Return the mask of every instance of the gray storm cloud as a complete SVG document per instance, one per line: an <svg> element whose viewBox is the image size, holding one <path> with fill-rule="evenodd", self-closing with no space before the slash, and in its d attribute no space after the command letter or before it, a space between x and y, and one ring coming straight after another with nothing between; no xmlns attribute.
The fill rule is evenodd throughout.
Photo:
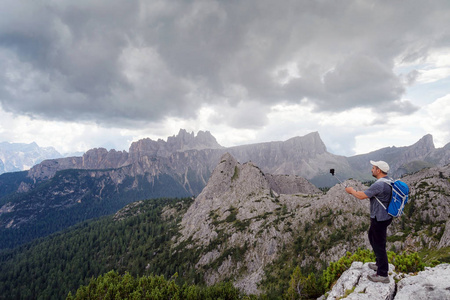
<svg viewBox="0 0 450 300"><path fill-rule="evenodd" d="M357 107L368 107L380 112L387 108L407 114L417 110L412 103L402 100L406 85L414 82L414 74L395 74L394 60L414 61L427 55L430 49L448 44L450 36L442 28L450 28L448 1L435 1L424 4L420 1L396 2L345 1L341 2L309 1L141 1L7 1L3 5L0 17L0 102L6 111L58 120L94 120L100 123L129 124L133 122L156 121L169 117L194 118L202 106L224 107L229 114L248 106L241 103L253 103L258 106L255 117L241 121L223 116L220 121L235 127L263 126L266 119L263 113L272 105L283 102L300 103L304 98L315 106L316 111L341 111Z"/></svg>

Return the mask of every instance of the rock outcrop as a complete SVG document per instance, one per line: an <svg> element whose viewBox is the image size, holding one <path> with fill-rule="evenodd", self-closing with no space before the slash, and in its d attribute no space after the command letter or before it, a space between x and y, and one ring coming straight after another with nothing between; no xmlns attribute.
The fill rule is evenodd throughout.
<svg viewBox="0 0 450 300"><path fill-rule="evenodd" d="M432 268L427 268L416 275L410 274L396 273L392 264L389 267L390 284L372 282L367 279L367 275L375 273L368 267L368 263L364 264L361 262L353 262L350 268L342 274L330 292L320 298L323 300L348 299L361 300L359 299L376 300L412 300L428 300L435 299L437 300L450 299L450 264L442 264Z"/></svg>
<svg viewBox="0 0 450 300"><path fill-rule="evenodd" d="M348 195L343 197L350 205L342 206L342 198L332 199L333 190L330 194L330 198L320 198L323 193L304 179L293 176L277 176L266 174L251 162L241 164L228 153L224 155L212 174L207 185L182 218L180 236L175 244L188 243L187 247L197 249L202 252L196 265L198 271L204 273L206 282L212 284L227 279L234 280L235 285L247 293L254 294L259 293L258 284L264 277L264 267L277 258L283 246L293 242L293 228L301 228L300 223L313 223L313 219L321 217L315 211L328 212L335 209L357 211L367 210L367 203L351 199ZM336 242L335 256L343 255L347 249ZM345 215L341 214L342 219L337 220L344 226ZM326 237L330 232L326 229L322 234ZM210 268L215 264L218 268ZM329 252L326 256L333 257Z"/></svg>
<svg viewBox="0 0 450 300"><path fill-rule="evenodd" d="M353 262L350 268L344 272L333 287L331 291L321 298L328 300L343 299L343 298L351 300L368 299L378 300L382 299L385 300L392 299L396 289L396 284L394 278L394 266L389 264L389 273L390 283L388 284L371 282L367 277L375 272L368 267L368 263L364 264L361 262Z"/></svg>

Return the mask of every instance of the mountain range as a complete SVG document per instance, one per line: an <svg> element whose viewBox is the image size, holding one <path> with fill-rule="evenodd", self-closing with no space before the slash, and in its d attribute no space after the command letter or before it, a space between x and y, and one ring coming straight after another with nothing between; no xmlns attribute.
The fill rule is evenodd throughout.
<svg viewBox="0 0 450 300"><path fill-rule="evenodd" d="M162 197L182 197L199 195L205 187L212 173L225 153L231 154L238 162L250 162L258 166L262 172L269 174L298 176L306 179L317 187L330 187L339 182L329 174L330 168L334 168L339 179L353 178L362 181L371 180L369 160L386 160L391 166L391 175L396 177L417 171L425 167L442 166L450 162L450 144L438 149L434 147L432 135L426 135L413 145L405 147L388 147L366 154L349 157L340 156L329 153L317 132L283 141L254 144L226 148L220 145L210 133L201 131L196 135L181 129L176 136L169 137L167 141L144 139L132 143L128 152L97 148L89 150L82 156L78 156L44 160L27 171L0 174L0 248L9 248L65 228L84 220L113 213L125 205L138 200Z"/></svg>
<svg viewBox="0 0 450 300"><path fill-rule="evenodd" d="M208 178L220 157L226 152L230 153L240 162L252 161L259 165L262 170L275 174L288 174L301 176L309 180L318 187L335 185L336 181L329 177L329 168L335 168L341 179L350 178L361 180L370 180L371 176L367 170L370 166L369 161L382 159L388 162L391 167L390 175L394 177L400 177L404 174L414 172L425 167L440 166L450 163L450 143L442 148L435 148L432 135L426 135L413 145L404 147L387 147L365 154L347 157L329 153L318 132L314 132L301 137L296 137L283 141L244 145L227 148L219 145L210 132L199 131L197 136L182 129L176 136L168 137L167 142L160 139L156 141L147 138L132 143L128 152L97 148L89 150L82 156L47 160L33 167L28 173L28 177L38 180L51 178L57 171L68 169L87 169L91 170L129 168L129 174L149 174L153 176L161 174L168 174L181 184L188 194L198 194L204 186ZM194 178L187 178L188 173ZM200 184L200 189L194 188Z"/></svg>

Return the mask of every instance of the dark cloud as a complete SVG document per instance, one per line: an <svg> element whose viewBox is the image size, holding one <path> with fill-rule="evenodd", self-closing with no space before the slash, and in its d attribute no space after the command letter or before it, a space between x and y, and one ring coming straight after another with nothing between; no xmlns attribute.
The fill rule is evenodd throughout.
<svg viewBox="0 0 450 300"><path fill-rule="evenodd" d="M105 1L42 1L36 2L6 1L0 15L0 103L5 110L53 119L72 120L94 120L100 123L129 124L133 122L158 121L167 117L194 118L203 105L228 106L230 115L242 108L242 102L260 103L262 107L284 102L298 103L306 98L315 105L317 111L341 111L356 107L385 108L407 114L417 109L410 103L400 101L405 91L405 85L413 83L417 75L412 73L404 78L394 73L394 59L410 62L426 57L430 48L449 44L449 33L445 34L448 23L449 1L410 2L407 6L400 2L373 3L362 1L331 2L321 1L202 1ZM239 121L235 118L222 119L234 126L264 126L266 109L260 109L254 117Z"/></svg>
<svg viewBox="0 0 450 300"><path fill-rule="evenodd" d="M319 109L328 110L343 110L359 106L376 107L385 103L397 100L403 95L404 89L398 77L392 71L392 70L382 63L367 56L358 56L354 57L349 57L344 63L337 65L335 69L326 74L323 79L326 95L325 97L317 101Z"/></svg>

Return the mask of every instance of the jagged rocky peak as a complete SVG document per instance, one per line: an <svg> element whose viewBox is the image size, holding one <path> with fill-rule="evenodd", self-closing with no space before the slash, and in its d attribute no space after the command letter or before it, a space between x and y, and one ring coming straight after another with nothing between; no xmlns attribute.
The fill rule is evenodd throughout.
<svg viewBox="0 0 450 300"><path fill-rule="evenodd" d="M209 179L207 185L199 196L207 198L213 198L214 195L222 193L229 189L231 186L233 176L238 173L241 166L238 162L233 156L226 152L221 158L219 163L214 170Z"/></svg>
<svg viewBox="0 0 450 300"><path fill-rule="evenodd" d="M290 139L286 141L287 146L292 147L296 149L300 149L300 154L304 155L307 154L319 154L326 153L327 149L323 141L322 141L318 132L313 132L301 137L295 137Z"/></svg>
<svg viewBox="0 0 450 300"><path fill-rule="evenodd" d="M435 144L434 146L433 138L431 134L426 134L428 135L423 136L419 141L414 144L413 143L413 147L418 147L423 149L428 152L435 149Z"/></svg>
<svg viewBox="0 0 450 300"><path fill-rule="evenodd" d="M209 131L199 131L196 137L193 132L189 133L185 129L180 129L179 133L176 136L168 137L167 142L161 139L155 141L149 138L142 139L136 142L133 142L130 147L130 156L132 160L136 160L143 156L147 156L154 157L158 156L162 157L166 157L177 151L212 149L216 149L223 148L216 140Z"/></svg>
<svg viewBox="0 0 450 300"><path fill-rule="evenodd" d="M125 151L117 151L113 149L109 151L104 148L96 148L88 150L83 156L82 159L82 168L95 169L116 168L120 167L127 161L128 157L128 153Z"/></svg>
<svg viewBox="0 0 450 300"><path fill-rule="evenodd" d="M177 136L168 137L167 143L169 147L173 151L186 150L197 149L195 150L208 149L213 149L222 148L222 147L211 134L209 131L199 131L196 137L194 132L189 133L184 129L180 129L180 130Z"/></svg>
<svg viewBox="0 0 450 300"><path fill-rule="evenodd" d="M138 160L140 157L145 156L153 157L160 156L167 156L162 154L166 154L165 146L165 142L163 140L159 139L155 141L149 138L145 138L138 141L132 143L129 149L130 158L134 161Z"/></svg>
<svg viewBox="0 0 450 300"><path fill-rule="evenodd" d="M215 238L212 227L207 224L211 222L210 215L212 212L225 219L231 206L238 209L237 214L240 218L245 219L253 216L258 211L255 209L250 209L251 202L262 195L270 195L270 186L263 172L251 163L241 164L229 153L225 153L211 175L206 186L196 199L193 205L189 208L182 221L182 228L183 240L193 237L200 244L208 244L210 240ZM262 201L258 201L259 207Z"/></svg>

